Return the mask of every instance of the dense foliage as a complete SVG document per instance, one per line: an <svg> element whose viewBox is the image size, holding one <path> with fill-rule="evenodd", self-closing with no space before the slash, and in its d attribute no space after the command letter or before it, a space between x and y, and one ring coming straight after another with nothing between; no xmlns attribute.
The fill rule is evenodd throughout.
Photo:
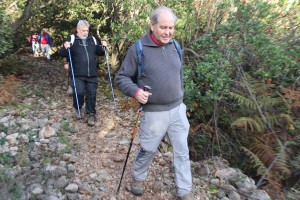
<svg viewBox="0 0 300 200"><path fill-rule="evenodd" d="M299 112L295 102L290 101L287 92L295 91L296 96L299 86L300 65L299 60L299 15L297 11L298 5L282 1L276 4L260 1L234 1L234 6L229 3L220 4L216 17L217 22L213 30L203 35L189 46L193 53L186 55L185 82L185 101L188 105L190 118L195 124L199 124L194 133L193 140L196 158L203 158L200 152L208 154L217 154L227 158L232 162L238 163L239 167L244 165L246 170L254 176L262 176L258 183L261 184L263 179L268 181L273 193L280 195L273 190L282 188L282 181L292 177L294 169L299 169L299 153L294 149L299 144ZM249 160L240 161L243 156L244 152L249 156ZM255 168L256 172L250 172Z"/></svg>
<svg viewBox="0 0 300 200"><path fill-rule="evenodd" d="M10 27L11 27L11 21L9 17L5 14L1 8L0 10L0 21L1 27L0 32L2 39L1 37L0 44L1 48L0 49L0 58L3 58L7 52L8 53L11 50L13 45L12 38L12 33L13 33Z"/></svg>
<svg viewBox="0 0 300 200"><path fill-rule="evenodd" d="M1 46L0 57L13 47L29 46L24 39L33 32L38 32L43 28L47 27L54 40L54 46L59 47L62 43L63 39L69 34L79 19L87 19L91 25L91 33L97 37L108 41L109 45L110 64L113 74L118 70L128 48L135 40L143 35L148 27L150 11L159 5L164 5L173 8L178 17L175 37L183 48L184 60L185 102L188 108L188 114L192 126L190 138L190 151L193 159L203 159L213 155L222 156L257 179L259 185L266 180L271 193L277 196L284 186L292 187L293 178L300 170L300 155L297 148L300 144L300 101L300 58L299 21L300 23L299 0L277 0L273 1L247 0L198 1L194 0L179 1L151 0L140 0L124 1L120 0L76 1L72 0L66 1L59 0L53 1L30 0L14 1L8 0L1 5L5 7L0 13L0 18L2 25L1 34L5 39L0 41ZM102 62L100 71L106 72Z"/></svg>

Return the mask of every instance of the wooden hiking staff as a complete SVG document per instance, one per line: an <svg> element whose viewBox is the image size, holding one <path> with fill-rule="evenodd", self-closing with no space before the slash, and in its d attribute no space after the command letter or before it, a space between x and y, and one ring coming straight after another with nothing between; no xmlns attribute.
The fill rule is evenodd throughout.
<svg viewBox="0 0 300 200"><path fill-rule="evenodd" d="M117 195L119 192L120 188L123 177L126 167L130 152L133 142L134 139L137 131L137 128L139 124L139 119L141 115L142 109L143 107L141 103L138 110L138 113L135 124L131 137L131 140L127 154L121 177L117 191ZM146 91L152 90L151 89L151 87L149 86L144 86L143 90Z"/></svg>

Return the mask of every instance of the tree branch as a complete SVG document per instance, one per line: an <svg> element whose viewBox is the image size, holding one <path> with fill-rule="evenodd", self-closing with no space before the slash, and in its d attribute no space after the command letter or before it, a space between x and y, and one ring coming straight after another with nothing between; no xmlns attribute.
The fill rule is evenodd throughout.
<svg viewBox="0 0 300 200"><path fill-rule="evenodd" d="M193 50L189 48L185 48L187 47L183 48L183 51L189 51L190 52L198 58L204 59L203 58L200 54L199 54Z"/></svg>
<svg viewBox="0 0 300 200"><path fill-rule="evenodd" d="M27 0L26 5L25 3L25 8L21 17L14 22L14 24L12 24L12 28L14 31L16 30L26 22L27 22L30 17L33 16L41 10L51 4L55 2L55 0L51 0L44 4L40 6L36 9L32 11L31 10L32 7L35 1L36 0Z"/></svg>
<svg viewBox="0 0 300 200"><path fill-rule="evenodd" d="M16 20L14 24L12 24L12 28L14 31L22 25L29 19L31 15L30 10L35 0L28 0L26 3L26 5L22 15L19 19Z"/></svg>

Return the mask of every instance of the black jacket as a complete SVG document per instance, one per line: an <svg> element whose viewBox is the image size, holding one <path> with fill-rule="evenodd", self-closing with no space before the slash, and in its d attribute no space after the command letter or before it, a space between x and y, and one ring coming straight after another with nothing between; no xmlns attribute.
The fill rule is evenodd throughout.
<svg viewBox="0 0 300 200"><path fill-rule="evenodd" d="M70 59L68 50L64 48L64 46L61 48L59 53L61 57L66 57L71 65L71 60L74 72L74 76L79 77L95 77L98 75L97 68L97 56L105 55L105 52L101 44L102 43L97 42L97 45L96 45L92 36L88 36L86 40L86 44L84 45L81 39L76 35L75 36L74 44L70 47L71 59L70 61ZM71 41L71 36L67 36L69 37L65 40L67 41Z"/></svg>

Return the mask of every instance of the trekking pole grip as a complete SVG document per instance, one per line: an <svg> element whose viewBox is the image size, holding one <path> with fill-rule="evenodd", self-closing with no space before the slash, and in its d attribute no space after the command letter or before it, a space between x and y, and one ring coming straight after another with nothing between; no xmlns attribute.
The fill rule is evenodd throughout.
<svg viewBox="0 0 300 200"><path fill-rule="evenodd" d="M145 91L148 91L152 89L150 86L147 85L143 87L144 92Z"/></svg>
<svg viewBox="0 0 300 200"><path fill-rule="evenodd" d="M132 135L132 139L134 139L136 134L137 128L139 124L139 120L143 106L141 103L140 106L138 110L138 114L136 120L134 128ZM152 89L151 88L150 86L144 86L143 89L144 91L148 91Z"/></svg>

